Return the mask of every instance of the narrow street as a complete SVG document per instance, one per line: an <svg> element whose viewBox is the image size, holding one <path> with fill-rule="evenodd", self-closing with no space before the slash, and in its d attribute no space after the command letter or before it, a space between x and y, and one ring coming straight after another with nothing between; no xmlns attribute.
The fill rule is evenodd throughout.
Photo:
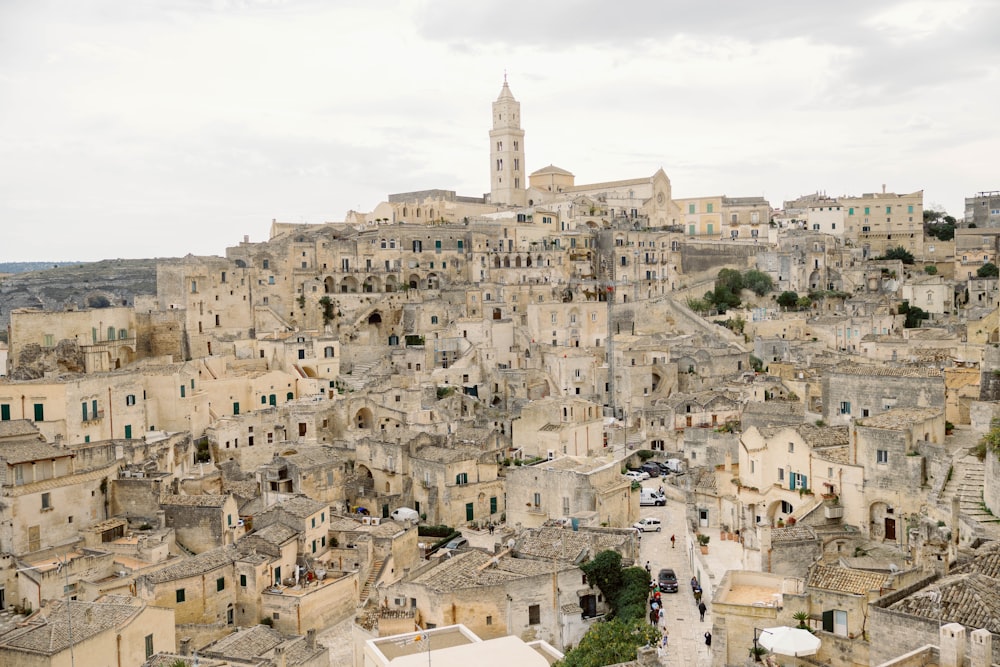
<svg viewBox="0 0 1000 667"><path fill-rule="evenodd" d="M712 626L709 572L714 573L714 582L719 582L727 570L741 568L741 548L737 542L720 542L718 532L708 533L712 537L708 555L702 555L698 549L693 534L689 534L684 515L685 507L682 501L670 500L669 489L667 505L660 507L640 507L640 517L656 517L663 523L661 532L645 532L641 538L640 565L650 562L651 573L654 580L660 568L673 568L678 578L678 593L672 594L662 593L663 607L669 639L666 651L661 653L661 664L676 667L710 667L712 655L705 643L704 634L710 631ZM696 572L704 589L703 600L708 608L703 623L699 618L699 613L690 582ZM642 482L645 487L654 489L668 484L658 478ZM672 534L676 539L673 549L670 540Z"/></svg>

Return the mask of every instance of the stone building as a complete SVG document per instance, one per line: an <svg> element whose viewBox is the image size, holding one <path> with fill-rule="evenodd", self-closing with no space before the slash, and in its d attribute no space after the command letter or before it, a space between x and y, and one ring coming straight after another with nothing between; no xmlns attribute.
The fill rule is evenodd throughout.
<svg viewBox="0 0 1000 667"><path fill-rule="evenodd" d="M0 635L0 662L7 665L23 665L29 667L52 667L74 663L84 665L139 665L159 651L173 650L175 646L175 628L172 610L157 607L128 596L106 596L94 602L53 600L37 614Z"/></svg>
<svg viewBox="0 0 1000 667"><path fill-rule="evenodd" d="M569 519L580 525L621 527L628 526L638 518L639 492L631 490L631 481L621 474L621 464L608 458L563 456L533 465L510 467L506 473L507 519L508 524L520 524L526 527L537 527L551 519Z"/></svg>
<svg viewBox="0 0 1000 667"><path fill-rule="evenodd" d="M177 542L190 552L198 554L234 543L244 530L239 518L238 506L234 497L228 494L192 495L165 494L159 498L160 507L165 513L166 527L174 529Z"/></svg>
<svg viewBox="0 0 1000 667"><path fill-rule="evenodd" d="M899 407L924 408L945 405L944 373L938 367L912 366L867 365L852 363L842 363L830 369L824 374L822 382L823 419L829 424L846 424L853 418L865 418Z"/></svg>

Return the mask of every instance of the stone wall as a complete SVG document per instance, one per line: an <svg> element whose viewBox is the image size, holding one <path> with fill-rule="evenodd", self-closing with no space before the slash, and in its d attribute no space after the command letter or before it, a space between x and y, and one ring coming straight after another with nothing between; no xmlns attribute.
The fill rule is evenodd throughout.
<svg viewBox="0 0 1000 667"><path fill-rule="evenodd" d="M143 520L151 524L155 524L159 505L159 496L168 491L168 480L164 478L145 478L139 479L129 478L111 479L110 490L110 515L115 516L123 516L131 520Z"/></svg>

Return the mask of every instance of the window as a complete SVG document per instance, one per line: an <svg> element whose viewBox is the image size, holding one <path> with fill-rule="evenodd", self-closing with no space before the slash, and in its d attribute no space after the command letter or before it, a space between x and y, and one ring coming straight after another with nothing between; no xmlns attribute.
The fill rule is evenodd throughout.
<svg viewBox="0 0 1000 667"><path fill-rule="evenodd" d="M879 449L880 450L876 450L876 462L879 464L888 464L888 451Z"/></svg>
<svg viewBox="0 0 1000 667"><path fill-rule="evenodd" d="M463 472L456 475L456 484L461 485L468 484L468 474Z"/></svg>
<svg viewBox="0 0 1000 667"><path fill-rule="evenodd" d="M183 398L186 396L186 388L183 384L180 387L180 397Z"/></svg>
<svg viewBox="0 0 1000 667"><path fill-rule="evenodd" d="M240 580L240 586L245 588L247 585L247 575L245 574L241 574L240 577L239 582Z"/></svg>
<svg viewBox="0 0 1000 667"><path fill-rule="evenodd" d="M848 415L851 414L851 406L849 401L842 401L840 404L840 414L844 414Z"/></svg>
<svg viewBox="0 0 1000 667"><path fill-rule="evenodd" d="M784 481L784 474L785 472L784 468L778 468L778 473L777 477L779 481Z"/></svg>
<svg viewBox="0 0 1000 667"><path fill-rule="evenodd" d="M492 616L488 615L487 617L486 615L486 624L487 626L491 626L492 624Z"/></svg>
<svg viewBox="0 0 1000 667"><path fill-rule="evenodd" d="M47 492L41 494L41 509L44 510L52 509L51 500L51 494Z"/></svg>
<svg viewBox="0 0 1000 667"><path fill-rule="evenodd" d="M541 499L540 494L539 492L535 492L533 495L534 506L539 507L541 503Z"/></svg>
<svg viewBox="0 0 1000 667"><path fill-rule="evenodd" d="M330 358L334 357L334 347L332 346L328 346L324 348L324 357L326 358Z"/></svg>
<svg viewBox="0 0 1000 667"><path fill-rule="evenodd" d="M136 403L136 399L135 395L130 394L126 396L126 406L134 406Z"/></svg>
<svg viewBox="0 0 1000 667"><path fill-rule="evenodd" d="M0 421L7 421L11 420L11 413L9 404L0 404Z"/></svg>
<svg viewBox="0 0 1000 667"><path fill-rule="evenodd" d="M145 635L145 655L146 659L151 658L154 652L153 634Z"/></svg>
<svg viewBox="0 0 1000 667"><path fill-rule="evenodd" d="M181 603L185 602L185 589L181 588L180 589L176 589L175 594L175 599L176 603Z"/></svg>
<svg viewBox="0 0 1000 667"><path fill-rule="evenodd" d="M688 205L688 214L692 214L696 213L696 204L692 203Z"/></svg>
<svg viewBox="0 0 1000 667"><path fill-rule="evenodd" d="M788 514L792 513L793 509L792 505L786 501L781 501L781 512L784 514Z"/></svg>
<svg viewBox="0 0 1000 667"><path fill-rule="evenodd" d="M847 617L847 612L843 610L827 610L822 612L822 630L841 636L848 636Z"/></svg>
<svg viewBox="0 0 1000 667"><path fill-rule="evenodd" d="M793 442L789 442L788 445L788 452L790 453L794 453L794 444Z"/></svg>
<svg viewBox="0 0 1000 667"><path fill-rule="evenodd" d="M706 212L708 213L712 213L713 211L713 205L712 203L708 203L706 206Z"/></svg>
<svg viewBox="0 0 1000 667"><path fill-rule="evenodd" d="M535 625L540 624L540 605L530 605L528 609L528 613L529 619L528 621L529 625Z"/></svg>
<svg viewBox="0 0 1000 667"><path fill-rule="evenodd" d="M44 421L44 404L38 403L33 405L34 421Z"/></svg>
<svg viewBox="0 0 1000 667"><path fill-rule="evenodd" d="M223 591L225 588L225 578L223 577L219 577L221 578L217 578L216 585L216 590L219 591Z"/></svg>

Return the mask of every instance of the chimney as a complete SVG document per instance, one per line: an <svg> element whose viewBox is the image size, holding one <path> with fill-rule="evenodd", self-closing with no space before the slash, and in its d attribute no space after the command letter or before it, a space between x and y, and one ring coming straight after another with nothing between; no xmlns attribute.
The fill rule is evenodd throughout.
<svg viewBox="0 0 1000 667"><path fill-rule="evenodd" d="M192 638L188 637L180 638L180 655L186 656L191 654L191 648Z"/></svg>
<svg viewBox="0 0 1000 667"><path fill-rule="evenodd" d="M989 667L992 663L992 636L989 630L985 629L978 629L970 632L970 667Z"/></svg>
<svg viewBox="0 0 1000 667"><path fill-rule="evenodd" d="M307 646L310 650L315 649L316 639L316 629L309 629L307 632L306 641ZM989 667L988 665L985 667Z"/></svg>
<svg viewBox="0 0 1000 667"><path fill-rule="evenodd" d="M285 652L285 649L283 645L278 645L273 650L275 662L277 667L287 667ZM946 666L949 667L954 667L952 666Z"/></svg>
<svg viewBox="0 0 1000 667"><path fill-rule="evenodd" d="M886 184L883 183L882 186L882 194L885 194L886 192Z"/></svg>
<svg viewBox="0 0 1000 667"><path fill-rule="evenodd" d="M939 661L940 667L963 667L966 639L964 626L958 623L950 623L940 628L939 653Z"/></svg>
<svg viewBox="0 0 1000 667"><path fill-rule="evenodd" d="M159 529L165 529L166 525L165 510L157 510L156 515L156 522Z"/></svg>
<svg viewBox="0 0 1000 667"><path fill-rule="evenodd" d="M732 456L731 452L727 449L724 456L724 470L728 473L732 473Z"/></svg>

